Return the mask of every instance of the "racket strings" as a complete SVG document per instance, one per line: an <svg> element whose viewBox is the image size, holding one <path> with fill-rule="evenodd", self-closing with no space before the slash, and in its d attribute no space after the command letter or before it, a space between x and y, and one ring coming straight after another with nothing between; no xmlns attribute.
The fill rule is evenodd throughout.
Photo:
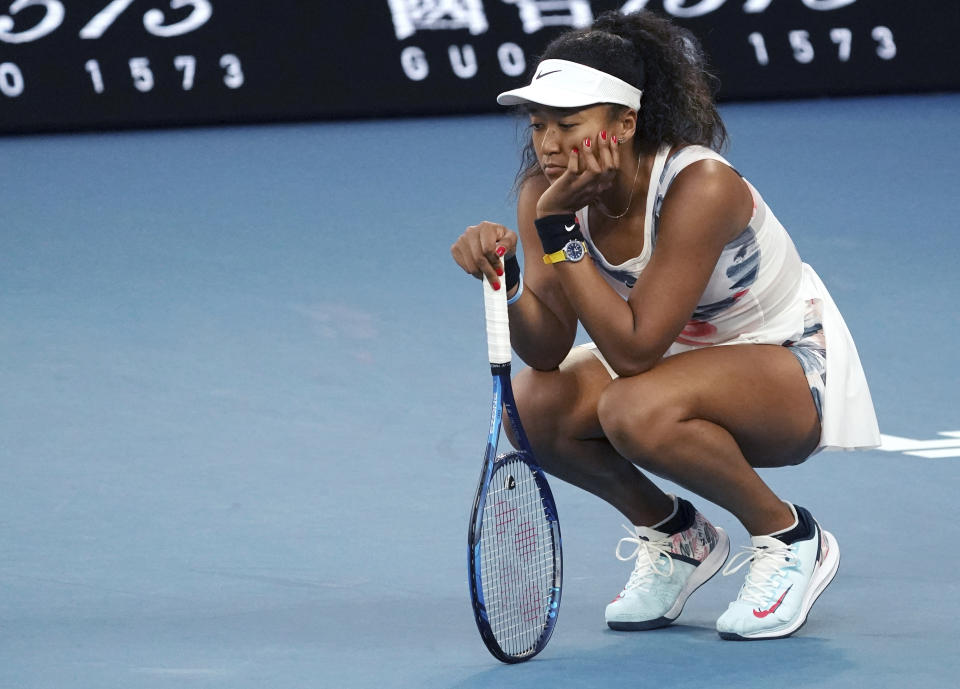
<svg viewBox="0 0 960 689"><path fill-rule="evenodd" d="M492 476L483 515L481 544L483 549L481 573L484 601L491 629L502 650L514 657L533 650L547 625L555 579L555 556L552 527L547 517L536 480L528 465L519 458L503 462Z"/></svg>

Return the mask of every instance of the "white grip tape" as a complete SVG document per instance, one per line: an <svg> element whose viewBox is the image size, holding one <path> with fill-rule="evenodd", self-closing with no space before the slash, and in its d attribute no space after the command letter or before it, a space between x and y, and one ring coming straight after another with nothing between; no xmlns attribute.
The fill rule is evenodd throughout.
<svg viewBox="0 0 960 689"><path fill-rule="evenodd" d="M486 278L482 279L484 296L489 362L493 364L511 363L511 350L509 330L508 312L505 283L500 279L501 290L494 290Z"/></svg>

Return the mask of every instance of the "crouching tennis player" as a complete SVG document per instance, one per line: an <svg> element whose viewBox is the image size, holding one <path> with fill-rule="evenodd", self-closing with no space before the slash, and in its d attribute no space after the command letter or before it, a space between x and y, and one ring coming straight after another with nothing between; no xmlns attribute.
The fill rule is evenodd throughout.
<svg viewBox="0 0 960 689"><path fill-rule="evenodd" d="M632 525L615 550L619 559L635 561L627 583L605 610L607 625L616 630L647 630L671 624L689 596L723 567L730 549L728 537L689 502L662 491L650 476L666 478L737 516L752 540L724 569L724 575L747 569L739 595L716 622L724 639L768 639L788 636L803 625L814 602L835 576L839 562L838 542L805 507L780 499L754 469L794 465L825 448L870 448L880 443L871 397L853 340L829 293L756 189L719 154L727 134L716 109L702 53L692 34L651 13L601 15L590 29L566 32L549 44L528 85L499 95L499 104L522 106L529 118L530 137L518 186L518 228L524 259L522 272L516 257L517 233L488 221L468 228L452 247L453 258L469 275L486 276L508 292L512 347L529 366L515 377L518 409L538 458L549 473L595 494L619 510ZM594 341L573 347L578 321Z"/></svg>

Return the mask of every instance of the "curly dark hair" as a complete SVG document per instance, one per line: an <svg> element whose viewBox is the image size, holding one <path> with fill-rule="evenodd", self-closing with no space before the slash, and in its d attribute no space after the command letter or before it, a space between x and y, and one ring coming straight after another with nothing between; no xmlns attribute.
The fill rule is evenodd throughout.
<svg viewBox="0 0 960 689"><path fill-rule="evenodd" d="M590 28L565 32L548 44L540 59L564 59L604 71L644 91L633 142L637 154L655 152L663 145L699 144L721 151L727 143L727 132L715 105L714 98L719 82L709 70L700 43L691 32L648 10L630 14L608 11L599 16ZM522 152L523 158L517 180L518 186L539 172L537 157L529 138ZM625 106L611 105L615 116Z"/></svg>

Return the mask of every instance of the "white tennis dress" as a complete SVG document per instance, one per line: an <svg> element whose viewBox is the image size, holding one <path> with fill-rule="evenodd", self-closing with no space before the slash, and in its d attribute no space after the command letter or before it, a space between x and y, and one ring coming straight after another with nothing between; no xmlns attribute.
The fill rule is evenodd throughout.
<svg viewBox="0 0 960 689"><path fill-rule="evenodd" d="M880 443L879 431L872 400L855 344L840 313L815 271L801 260L790 237L754 187L744 180L754 198L755 212L747 229L726 246L691 319L665 356L708 346L748 343L781 345L798 341L821 324L826 343L826 374L822 407L822 431L819 449L856 449L877 447ZM708 158L730 165L722 156L703 146L687 146L670 157L668 145L658 152L652 170L647 200L642 254L616 266L607 261L591 240L587 207L577 213L592 259L610 285L626 299L655 249L662 203L674 178L689 165ZM591 347L605 365L605 361L596 347Z"/></svg>

